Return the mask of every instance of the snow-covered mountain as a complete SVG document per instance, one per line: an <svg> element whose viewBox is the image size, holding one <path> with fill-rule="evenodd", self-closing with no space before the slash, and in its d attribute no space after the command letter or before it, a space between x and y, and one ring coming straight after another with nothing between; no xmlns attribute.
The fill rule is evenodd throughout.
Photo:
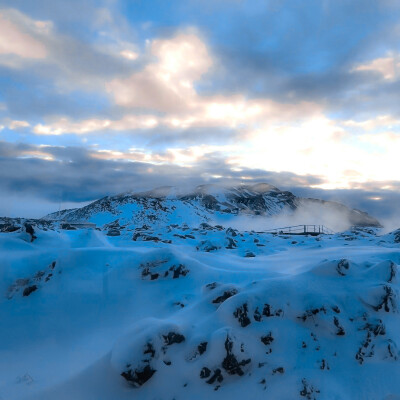
<svg viewBox="0 0 400 400"><path fill-rule="evenodd" d="M126 193L100 199L82 208L70 210L65 210L44 216L45 220L61 220L71 222L78 222L89 221L101 227L107 225L115 227L162 226L174 224L181 225L185 223L191 226L197 226L202 223L217 222L228 223L236 216L265 216L292 215L301 210L306 210L307 215L302 223L319 223L313 221L314 217L325 213L328 217L334 215L333 219L340 219L349 226L362 226L381 227L379 221L362 211L350 209L339 203L314 199L300 198L287 191L282 191L275 187L265 183L251 185L243 185L235 187L225 187L210 185L203 185L188 193L183 193L172 187L162 187L151 191L138 193Z"/></svg>

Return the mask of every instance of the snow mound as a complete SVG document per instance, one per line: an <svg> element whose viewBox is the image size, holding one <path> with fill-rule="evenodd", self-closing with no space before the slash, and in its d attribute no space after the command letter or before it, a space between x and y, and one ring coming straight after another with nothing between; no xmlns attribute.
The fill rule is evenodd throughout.
<svg viewBox="0 0 400 400"><path fill-rule="evenodd" d="M23 225L0 233L1 268L0 273L0 312L5 329L1 331L0 368L0 396L9 399L109 400L148 399L256 399L393 399L400 391L400 372L399 271L400 255L392 236L383 237L374 232L351 230L342 234L313 236L283 235L228 228L205 221L193 227L190 223L128 227L121 219L104 230L88 229L65 230L58 226L32 226L33 233ZM120 235L106 235L111 228L120 230Z"/></svg>

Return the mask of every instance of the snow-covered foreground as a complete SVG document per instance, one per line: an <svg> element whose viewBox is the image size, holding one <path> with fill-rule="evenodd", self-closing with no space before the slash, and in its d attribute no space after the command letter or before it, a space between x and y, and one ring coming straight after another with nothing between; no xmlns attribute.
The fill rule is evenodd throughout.
<svg viewBox="0 0 400 400"><path fill-rule="evenodd" d="M96 230L35 230L36 239L22 230L0 234L1 278L0 321L0 398L5 400L22 399L92 400L139 399L169 400L176 399L400 399L400 335L399 296L400 232L378 237L373 231L359 231L329 236L276 236L266 233L244 232L205 225L195 229L177 226L150 235L126 232L120 236L107 236Z"/></svg>

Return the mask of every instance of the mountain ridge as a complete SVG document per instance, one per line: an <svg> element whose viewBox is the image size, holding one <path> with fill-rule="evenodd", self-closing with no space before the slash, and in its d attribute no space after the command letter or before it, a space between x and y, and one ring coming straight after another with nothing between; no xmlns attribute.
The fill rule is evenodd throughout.
<svg viewBox="0 0 400 400"><path fill-rule="evenodd" d="M348 222L348 226L375 227L382 227L379 221L365 212L356 209L352 209L338 202L309 198L296 197L291 191L283 191L267 183L235 186L201 185L190 191L184 191L180 188L169 186L159 187L148 191L134 192L126 192L113 196L107 196L80 208L50 213L42 218L46 220L76 222L93 222L100 226L107 225L121 219L124 224L137 224L153 225L159 223L164 224L179 223L198 224L216 219L225 220L231 216L255 216L272 217L282 215L292 215L300 210L307 210L308 215L303 218L313 219L318 214L335 214ZM314 223L309 220L302 223Z"/></svg>

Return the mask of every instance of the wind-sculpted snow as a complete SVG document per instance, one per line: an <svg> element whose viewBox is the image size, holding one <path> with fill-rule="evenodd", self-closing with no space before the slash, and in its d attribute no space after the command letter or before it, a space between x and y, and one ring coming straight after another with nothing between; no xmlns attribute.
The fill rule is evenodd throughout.
<svg viewBox="0 0 400 400"><path fill-rule="evenodd" d="M89 399L104 400L133 398L146 400L199 399L397 399L400 392L400 288L399 275L400 253L395 232L380 237L378 230L358 229L334 235L307 236L277 235L262 232L244 231L206 223L197 226L173 224L158 229L153 225L120 230L120 235L106 235L112 226L103 231L88 229L64 230L56 225L44 227L31 222L35 238L33 242L23 223L18 229L0 233L1 269L0 289L3 294L0 304L2 322L0 360L0 396L5 399Z"/></svg>

